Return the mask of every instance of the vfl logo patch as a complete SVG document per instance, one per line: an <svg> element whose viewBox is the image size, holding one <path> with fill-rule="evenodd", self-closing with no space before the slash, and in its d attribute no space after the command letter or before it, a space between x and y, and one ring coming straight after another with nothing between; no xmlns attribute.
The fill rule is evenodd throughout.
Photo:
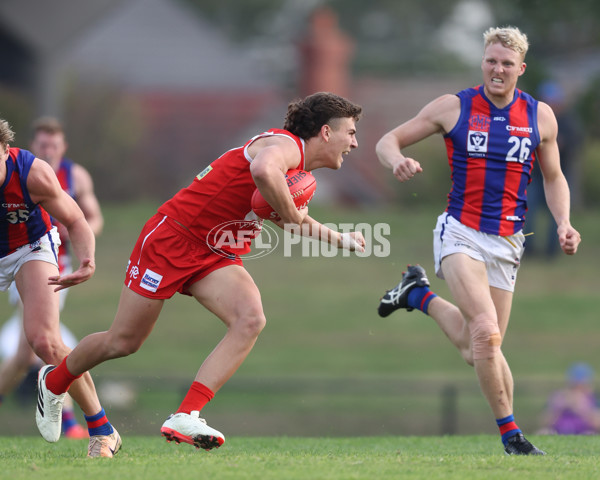
<svg viewBox="0 0 600 480"><path fill-rule="evenodd" d="M159 286L163 276L156 273L149 269L146 270L140 281L140 286L145 289L151 292L156 292Z"/></svg>
<svg viewBox="0 0 600 480"><path fill-rule="evenodd" d="M473 156L482 156L487 153L488 145L488 132L478 131L469 130L468 135L468 143L467 148L469 154L476 154Z"/></svg>

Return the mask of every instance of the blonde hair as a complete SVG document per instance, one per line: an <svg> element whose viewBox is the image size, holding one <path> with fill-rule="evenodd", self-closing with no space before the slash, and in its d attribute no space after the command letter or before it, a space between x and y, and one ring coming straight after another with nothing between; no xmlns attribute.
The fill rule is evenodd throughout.
<svg viewBox="0 0 600 480"><path fill-rule="evenodd" d="M5 151L7 146L13 142L15 135L9 124L6 120L0 119L0 144Z"/></svg>
<svg viewBox="0 0 600 480"><path fill-rule="evenodd" d="M489 28L483 35L484 39L484 50L490 45L496 43L500 43L506 48L508 48L520 54L523 60L524 60L529 47L528 39L526 34L522 32L516 27Z"/></svg>

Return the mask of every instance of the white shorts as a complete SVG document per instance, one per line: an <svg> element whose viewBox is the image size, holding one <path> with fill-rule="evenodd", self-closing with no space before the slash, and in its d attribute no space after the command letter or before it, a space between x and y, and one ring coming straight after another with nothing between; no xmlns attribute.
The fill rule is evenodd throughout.
<svg viewBox="0 0 600 480"><path fill-rule="evenodd" d="M436 275L440 278L444 278L441 266L442 259L452 254L463 253L474 259L485 263L490 286L513 292L520 263L524 250L525 237L521 231L509 237L488 234L471 228L464 225L446 212L438 217L437 225L434 231L434 259Z"/></svg>
<svg viewBox="0 0 600 480"><path fill-rule="evenodd" d="M43 261L58 266L58 248L60 244L60 237L55 226L50 231L38 240L30 244L25 245L19 248L14 252L4 257L0 258L0 291L6 291L14 279L16 274L24 263L31 261Z"/></svg>

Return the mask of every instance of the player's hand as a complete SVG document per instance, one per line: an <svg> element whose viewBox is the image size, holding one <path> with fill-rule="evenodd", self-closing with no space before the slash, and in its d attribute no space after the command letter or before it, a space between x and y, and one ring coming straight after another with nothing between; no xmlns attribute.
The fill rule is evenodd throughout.
<svg viewBox="0 0 600 480"><path fill-rule="evenodd" d="M420 163L413 159L408 157L403 157L394 164L393 169L393 174L400 182L404 182L410 180L414 175L423 171L422 166L421 168Z"/></svg>
<svg viewBox="0 0 600 480"><path fill-rule="evenodd" d="M91 259L84 259L77 270L67 275L52 276L48 278L48 284L51 285L59 285L54 291L56 292L84 282L93 276L95 269L95 262Z"/></svg>
<svg viewBox="0 0 600 480"><path fill-rule="evenodd" d="M352 251L364 252L366 243L363 234L360 232L348 232L346 233L341 233L339 238L338 247Z"/></svg>
<svg viewBox="0 0 600 480"><path fill-rule="evenodd" d="M302 224L307 216L308 214L308 207L306 206L304 207L298 208L298 212L300 215L300 220L299 224Z"/></svg>
<svg viewBox="0 0 600 480"><path fill-rule="evenodd" d="M578 231L574 229L571 225L560 225L557 231L560 245L564 253L568 255L574 255L577 251L579 245L581 241L581 236Z"/></svg>

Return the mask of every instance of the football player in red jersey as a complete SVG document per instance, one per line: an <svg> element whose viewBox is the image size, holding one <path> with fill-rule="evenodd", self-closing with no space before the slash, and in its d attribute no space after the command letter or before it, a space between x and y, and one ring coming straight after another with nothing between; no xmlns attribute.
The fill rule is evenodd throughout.
<svg viewBox="0 0 600 480"><path fill-rule="evenodd" d="M224 435L208 425L200 416L201 410L234 373L251 350L266 321L258 288L243 265L241 255L249 252L251 239L261 230L262 222L251 209L251 198L256 187L279 215L278 226L301 226L301 234L314 235L342 248L364 251L365 240L360 232L341 234L330 229L308 216L308 208L296 209L285 179L285 173L291 169L340 168L344 156L357 147L356 124L362 112L360 107L332 93L317 93L289 104L283 129L272 129L254 137L240 147L227 151L196 176L192 183L158 208L158 213L147 222L131 254L116 316L110 330L86 336L58 367L42 367L41 376L45 378L45 387L56 395L64 394L72 381L91 368L109 359L126 356L138 350L152 330L165 301L177 292L190 295L220 319L228 327L225 336L204 361L178 410L164 422L160 432L168 441L185 442L207 450L218 447L224 443ZM213 243L211 231L228 227L228 236L237 241L227 245Z"/></svg>
<svg viewBox="0 0 600 480"><path fill-rule="evenodd" d="M399 285L385 294L379 305L379 314L385 317L398 308L419 309L433 317L468 363L474 366L482 390L496 419L507 454L545 454L525 439L513 417L513 379L501 346L508 324L517 272L524 249L525 238L522 231L526 206L526 190L534 160L538 160L543 173L547 202L558 226L557 233L562 250L568 255L574 255L582 237L570 224L570 192L560 166L557 142L557 122L550 107L516 88L517 80L526 71L525 56L528 49L528 38L516 27L490 28L484 35L484 50L481 66L484 81L480 86L441 96L427 105L414 117L384 135L376 145L376 152L382 164L390 169L401 183L424 171L419 161L403 155L402 149L439 132L444 137L453 182L446 211L440 216L434 233L434 255L436 274L445 279L456 302L456 306L432 293L424 269L418 265L409 267Z"/></svg>
<svg viewBox="0 0 600 480"><path fill-rule="evenodd" d="M31 151L35 156L48 162L56 174L62 188L75 200L82 211L95 236L101 233L103 225L103 219L99 203L95 195L91 176L84 167L66 158L67 144L63 127L57 119L50 117L42 117L34 122L31 144ZM0 399L16 387L26 374L27 370L33 367L37 373L40 360L31 348L21 328L22 314L22 305L14 281L9 288L10 302L17 307L14 314L2 329L2 344L6 349L4 362L0 366ZM88 430L80 426L75 417L72 402L68 397L62 416L62 428L66 437L75 439L88 437ZM59 233L61 243L58 250L58 263L60 274L66 274L72 271L68 232L59 222L53 221ZM61 324L61 334L67 345L72 348L76 343L76 339L65 326ZM63 309L68 289L60 290L60 312Z"/></svg>
<svg viewBox="0 0 600 480"><path fill-rule="evenodd" d="M55 363L63 360L70 350L62 341L59 325L59 291L87 280L94 274L95 237L81 210L73 198L63 190L53 169L48 163L37 158L30 151L9 147L15 135L6 121L0 119L0 220L2 227L0 238L0 289L5 291L14 280L23 305L23 328L27 339L33 350L45 363ZM120 437L108 421L98 399L91 376L85 375L76 384L70 394L94 424L94 434L90 438L88 456L112 456L120 447ZM38 396L36 408L36 421L44 438L50 442L55 442L61 437L61 408L55 408L64 401L64 397L55 397L41 386L38 378ZM60 222L67 231L75 254L80 263L74 273L60 274L58 268L58 248L60 240L56 227L51 224L51 216ZM99 445L110 445L110 452L101 453Z"/></svg>

